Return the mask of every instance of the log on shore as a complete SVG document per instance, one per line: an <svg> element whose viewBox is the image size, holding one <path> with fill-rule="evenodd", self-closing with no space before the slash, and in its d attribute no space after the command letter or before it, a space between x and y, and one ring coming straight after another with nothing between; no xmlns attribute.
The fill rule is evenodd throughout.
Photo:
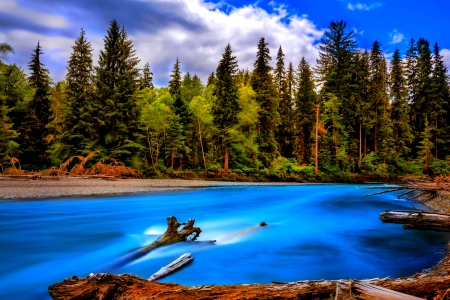
<svg viewBox="0 0 450 300"><path fill-rule="evenodd" d="M347 281L338 281L334 300L346 300L350 299L357 300L419 300L424 298L419 298L378 286L365 282L349 280Z"/></svg>
<svg viewBox="0 0 450 300"><path fill-rule="evenodd" d="M161 269L152 275L148 278L148 281L154 281L158 279L166 276L180 269L190 263L194 260L190 253L186 253L177 258L177 259L166 266L161 268Z"/></svg>
<svg viewBox="0 0 450 300"><path fill-rule="evenodd" d="M403 228L406 229L429 230L445 232L450 232L450 215L426 211L410 210L412 211L386 211L380 214L380 219L385 223L390 223L403 224Z"/></svg>

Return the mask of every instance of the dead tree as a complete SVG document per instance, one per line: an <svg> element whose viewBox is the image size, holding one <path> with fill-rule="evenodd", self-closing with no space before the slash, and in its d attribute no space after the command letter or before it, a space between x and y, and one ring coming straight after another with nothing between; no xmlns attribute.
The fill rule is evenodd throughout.
<svg viewBox="0 0 450 300"><path fill-rule="evenodd" d="M123 256L111 264L106 268L106 271L120 267L125 265L145 255L151 251L159 247L168 245L184 241L195 241L199 236L202 231L199 227L194 227L195 219L190 219L185 223L179 223L174 215L167 218L168 226L166 232L160 237L156 240L150 244L135 251L129 253ZM177 229L184 224L184 226L179 230Z"/></svg>

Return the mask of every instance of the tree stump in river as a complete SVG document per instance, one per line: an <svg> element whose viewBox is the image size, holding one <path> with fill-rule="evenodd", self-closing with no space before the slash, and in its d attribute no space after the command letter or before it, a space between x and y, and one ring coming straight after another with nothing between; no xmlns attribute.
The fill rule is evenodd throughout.
<svg viewBox="0 0 450 300"><path fill-rule="evenodd" d="M195 219L190 219L185 223L179 223L174 215L167 218L168 226L166 232L160 237L149 245L144 247L139 250L140 252L147 253L156 248L162 246L172 244L177 242L186 241L195 241L199 236L202 231L199 227L194 227ZM179 230L178 229L181 225L185 226Z"/></svg>
<svg viewBox="0 0 450 300"><path fill-rule="evenodd" d="M163 246L172 244L177 242L188 241L195 241L199 236L202 231L199 227L194 227L195 219L190 219L185 223L179 223L174 215L167 218L168 224L166 232L160 237L152 243L137 250L129 253L121 257L106 267L103 271L110 271L123 266L145 255L156 248ZM179 230L177 229L184 224L184 226Z"/></svg>

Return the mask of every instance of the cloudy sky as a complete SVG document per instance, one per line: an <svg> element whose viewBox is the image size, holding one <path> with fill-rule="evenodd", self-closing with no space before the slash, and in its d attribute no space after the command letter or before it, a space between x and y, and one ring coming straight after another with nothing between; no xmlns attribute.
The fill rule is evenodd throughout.
<svg viewBox="0 0 450 300"><path fill-rule="evenodd" d="M318 55L318 44L330 21L345 20L350 30L355 30L360 48L369 49L375 39L380 42L387 57L398 47L403 54L410 38L427 38L432 44L438 42L450 67L450 0L430 0L426 2L411 0L338 0L260 1L237 0L209 1L201 0L0 0L0 43L9 43L16 52L8 58L8 62L18 64L27 72L27 66L32 51L40 40L44 54L41 59L49 70L54 81L64 79L65 67L75 40L83 27L94 49L94 61L98 60L98 53L103 47L103 40L110 23L114 18L124 27L133 41L141 67L148 61L154 76L156 86L166 86L176 57L180 59L182 72L197 74L204 81L216 67L226 45L230 44L241 68L251 70L256 54L256 45L262 36L269 44L274 66L277 48L281 45L286 55L285 60L297 66L303 55L313 66Z"/></svg>

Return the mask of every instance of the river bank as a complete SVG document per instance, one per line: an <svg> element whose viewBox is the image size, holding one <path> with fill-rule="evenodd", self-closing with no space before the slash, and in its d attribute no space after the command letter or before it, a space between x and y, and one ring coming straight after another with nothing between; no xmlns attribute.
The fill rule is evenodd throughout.
<svg viewBox="0 0 450 300"><path fill-rule="evenodd" d="M275 182L271 183L263 182L243 182L221 181L190 180L174 179L124 179L113 181L98 179L85 179L77 177L69 178L47 179L43 180L21 179L4 177L0 177L0 199L32 199L45 198L68 197L120 194L157 192L182 190L198 188L228 186L246 186L250 185L254 186L271 185L294 185L300 183L289 183Z"/></svg>

